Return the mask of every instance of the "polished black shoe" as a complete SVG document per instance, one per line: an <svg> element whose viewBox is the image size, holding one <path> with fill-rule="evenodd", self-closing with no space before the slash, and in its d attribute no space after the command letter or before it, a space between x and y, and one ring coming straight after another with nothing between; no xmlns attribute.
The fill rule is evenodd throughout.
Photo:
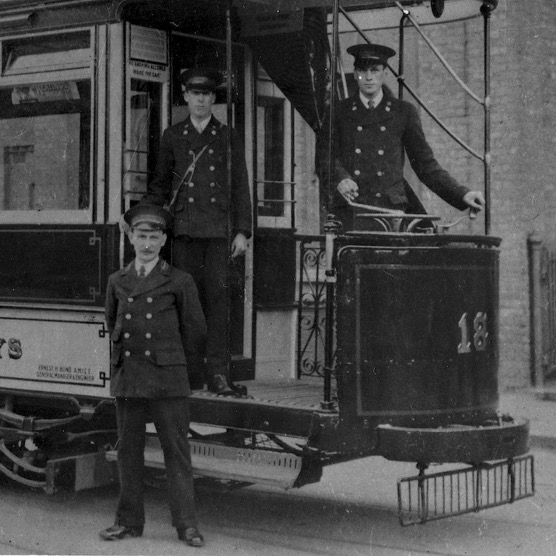
<svg viewBox="0 0 556 556"><path fill-rule="evenodd" d="M196 527L189 527L187 528L177 528L178 536L179 540L183 541L190 546L195 547L204 547L204 538L203 536Z"/></svg>
<svg viewBox="0 0 556 556"><path fill-rule="evenodd" d="M110 541L111 540L121 540L127 536L134 537L141 537L143 533L143 526L125 526L114 524L114 525L106 529L99 532L99 536L104 540Z"/></svg>
<svg viewBox="0 0 556 556"><path fill-rule="evenodd" d="M216 394L221 395L234 395L235 393L229 384L227 379L225 375L221 374L217 374L210 377L207 382L209 391Z"/></svg>

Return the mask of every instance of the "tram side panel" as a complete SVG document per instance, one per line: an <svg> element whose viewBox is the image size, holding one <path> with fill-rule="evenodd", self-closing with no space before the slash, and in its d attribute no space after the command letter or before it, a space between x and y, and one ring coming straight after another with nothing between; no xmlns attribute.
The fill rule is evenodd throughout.
<svg viewBox="0 0 556 556"><path fill-rule="evenodd" d="M105 324L103 307L107 278L118 266L117 252L119 234L116 226L92 226L36 226L6 227L0 230L0 247L10 265L5 265L0 277L0 391L6 393L27 393L48 394L61 397L68 396L78 399L103 399L109 397L110 359L110 340Z"/></svg>
<svg viewBox="0 0 556 556"><path fill-rule="evenodd" d="M337 331L337 361L339 388L341 395L341 424L361 451L371 453L377 448L376 426L383 424L406 427L439 427L455 424L477 425L495 417L498 403L498 250L479 248L455 241L452 245L433 247L413 245L408 247L345 245L338 252Z"/></svg>

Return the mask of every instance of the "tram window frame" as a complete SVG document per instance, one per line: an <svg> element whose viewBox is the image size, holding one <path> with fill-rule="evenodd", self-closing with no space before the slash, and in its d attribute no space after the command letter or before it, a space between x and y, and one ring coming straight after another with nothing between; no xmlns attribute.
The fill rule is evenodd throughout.
<svg viewBox="0 0 556 556"><path fill-rule="evenodd" d="M76 29L2 38L0 44L2 55L2 67L0 73L0 91L11 91L12 102L0 106L1 120L18 117L54 117L62 114L67 122L60 121L61 127L69 130L74 129L74 122L68 121L71 114L79 115L79 133L67 137L68 151L72 146L76 157L65 165L67 180L55 189L45 187L43 193L50 203L62 189L67 197L56 206L40 202L39 186L31 188L39 180L30 180L29 201L38 204L23 208L5 209L3 199L0 211L2 223L18 224L49 223L72 224L81 223L88 224L92 223L94 202L93 187L95 95L93 70L95 41L94 30L90 27ZM38 57L43 63L30 64L26 72L20 63L15 71L6 71L6 45L12 48L20 42L25 45L35 44L31 51L40 51L39 45L42 38L51 45L44 49L56 52L54 60ZM63 51L54 49L53 44L63 45L63 39L73 34L76 38L72 45L88 45L88 56L81 52L76 56L64 58ZM21 145L2 145L13 150ZM48 93L49 84L53 92ZM42 144L48 144L46 137ZM20 99L12 100L20 94ZM42 175L39 168L37 176ZM2 183L2 190L7 185ZM42 125L47 126L44 119ZM70 206L63 205L71 202Z"/></svg>
<svg viewBox="0 0 556 556"><path fill-rule="evenodd" d="M129 138L126 142L126 170L124 176L124 193L129 196L131 202L138 202L147 192L147 186L154 173L156 166L161 137L162 109L164 94L164 83L130 77L129 86L130 93L127 100L127 120L130 124L127 134ZM136 129L141 120L134 120L133 99L138 99L140 95L145 95L149 104L146 110L146 122L148 129L146 140L146 149L140 149L141 135L136 133Z"/></svg>

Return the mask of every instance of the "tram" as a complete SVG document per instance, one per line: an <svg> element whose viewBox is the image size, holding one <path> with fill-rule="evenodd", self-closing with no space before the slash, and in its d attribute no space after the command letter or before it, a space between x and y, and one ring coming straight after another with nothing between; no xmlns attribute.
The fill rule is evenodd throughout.
<svg viewBox="0 0 556 556"><path fill-rule="evenodd" d="M201 389L191 394L191 451L196 475L237 485L262 483L288 489L319 481L325 466L371 456L416 463L419 472L398 482L399 519L404 526L508 503L534 494L534 460L528 452L528 422L498 412L498 239L489 235L489 210L483 234L452 234L435 216L368 213L381 227L379 232L344 232L328 217L325 228L326 319L323 372L301 377L295 370L297 257L295 234L300 214L309 214L315 197L295 189L312 171L304 151L345 82L337 72L339 19L353 25L362 40L369 40L355 21L362 13L415 25L476 17L484 19L486 61L490 15L498 3L493 0L344 0L251 0L239 2L223 0L6 0L0 3L0 118L3 170L0 174L0 247L4 263L0 272L0 470L3 476L51 494L60 489L86 489L115 481L115 406L109 394L111 346L102 311L108 275L130 260L131 252L118 226L119 216L145 193L163 129L187 115L178 78L181 71L202 61L221 69L226 77L214 111L222 122L231 122L243 137L250 169L256 226L250 251L241 270L245 279L230 301L230 368L233 381L246 387L248 396L222 397ZM484 176L487 201L489 182L489 90L480 101L485 110ZM145 452L146 466L163 471L163 459L153 430ZM430 464L458 464L447 471L429 472ZM304 197L305 211L295 208Z"/></svg>

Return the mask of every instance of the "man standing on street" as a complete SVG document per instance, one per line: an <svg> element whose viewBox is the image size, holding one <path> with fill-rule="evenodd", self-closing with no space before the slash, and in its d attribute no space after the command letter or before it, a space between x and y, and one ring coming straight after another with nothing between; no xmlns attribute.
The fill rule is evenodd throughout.
<svg viewBox="0 0 556 556"><path fill-rule="evenodd" d="M147 200L160 205L169 204L174 215L173 240L173 264L191 274L198 287L207 322L206 367L201 359L195 362L191 361L193 380L197 383L193 387L201 386L204 374L210 391L225 395L233 393L228 374L227 338L228 334L228 267L231 259L244 255L251 232L251 205L244 151L237 133L232 133L231 155L232 159L231 183L228 187L227 154L227 128L211 114L216 98L215 90L222 82L222 75L214 69L197 67L186 71L180 76L185 88L184 97L190 113L187 119L167 129L163 134L156 172L148 187Z"/></svg>
<svg viewBox="0 0 556 556"><path fill-rule="evenodd" d="M387 60L396 54L390 47L374 44L362 44L349 47L347 52L354 56L354 76L359 89L355 95L339 103L334 119L332 157L332 183L336 185L332 210L347 230L353 229L356 210L347 203L351 202L407 212L413 210L408 195L409 186L403 176L404 155L406 155L418 178L429 188L452 206L461 210L468 208L479 212L484 206L484 197L480 191L471 191L457 182L435 159L434 154L425 137L417 110L412 104L395 98L384 85Z"/></svg>
<svg viewBox="0 0 556 556"><path fill-rule="evenodd" d="M163 450L172 520L179 539L191 546L203 546L204 540L197 527L195 511L192 467L188 435L190 419L188 397L191 393L185 355L193 354L201 348L206 332L205 321L194 281L190 275L171 266L158 256L167 238L166 233L172 216L160 206L140 203L127 211L124 218L130 229L128 236L135 250L135 259L124 268L109 277L106 298L106 320L112 343L110 392L116 399L118 431L118 465L120 480L120 495L114 525L99 533L104 540L119 540L127 536L138 537L142 535L145 518L144 507L144 468L145 426L152 418Z"/></svg>

